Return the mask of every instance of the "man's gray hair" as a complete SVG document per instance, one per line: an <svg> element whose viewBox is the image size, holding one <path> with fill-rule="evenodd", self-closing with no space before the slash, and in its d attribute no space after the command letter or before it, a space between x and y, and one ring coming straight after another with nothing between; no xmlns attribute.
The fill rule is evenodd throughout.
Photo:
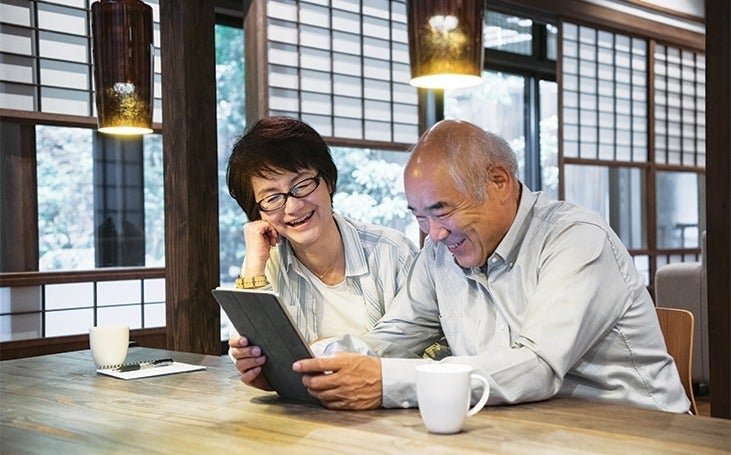
<svg viewBox="0 0 731 455"><path fill-rule="evenodd" d="M496 165L503 165L511 175L517 179L518 167L516 155L506 140L496 134L484 130L476 126L469 124L467 128L459 128L449 127L450 123L446 121L446 125L437 125L438 131L431 131L437 134L442 145L446 167L456 187L466 195L482 203L486 198L485 185L490 178L489 173L491 168Z"/></svg>

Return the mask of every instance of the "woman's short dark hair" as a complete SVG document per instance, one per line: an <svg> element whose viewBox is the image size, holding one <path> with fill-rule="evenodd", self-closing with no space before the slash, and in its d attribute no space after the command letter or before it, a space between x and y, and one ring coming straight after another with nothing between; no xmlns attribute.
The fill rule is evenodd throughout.
<svg viewBox="0 0 731 455"><path fill-rule="evenodd" d="M337 178L337 170L330 153L329 147L319 133L307 124L299 120L283 116L274 116L261 119L253 124L235 144L228 162L227 181L230 195L235 199L251 221L257 220L261 218L255 199L251 181L253 177L266 178L265 174L291 172L300 172L304 170L315 170L327 184L330 191L331 200L336 188Z"/></svg>

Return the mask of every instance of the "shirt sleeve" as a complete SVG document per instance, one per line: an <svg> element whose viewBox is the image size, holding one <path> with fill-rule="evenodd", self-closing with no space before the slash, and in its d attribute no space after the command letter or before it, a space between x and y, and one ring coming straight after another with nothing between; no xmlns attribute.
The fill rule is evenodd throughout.
<svg viewBox="0 0 731 455"><path fill-rule="evenodd" d="M395 297L387 311L371 332L365 334L363 338L380 357L421 357L427 347L441 339L442 332L439 320L439 311L436 300L436 295L428 273L429 265L426 257L430 252L422 250L416 259L411 269L405 286Z"/></svg>

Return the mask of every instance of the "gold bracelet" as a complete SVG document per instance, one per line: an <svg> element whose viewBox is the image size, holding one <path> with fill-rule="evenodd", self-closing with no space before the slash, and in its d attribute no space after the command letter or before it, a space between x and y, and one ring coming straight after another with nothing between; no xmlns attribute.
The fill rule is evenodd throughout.
<svg viewBox="0 0 731 455"><path fill-rule="evenodd" d="M248 289L257 288L265 286L269 283L265 275L259 275L254 277L243 277L239 276L236 280L236 288L241 289Z"/></svg>

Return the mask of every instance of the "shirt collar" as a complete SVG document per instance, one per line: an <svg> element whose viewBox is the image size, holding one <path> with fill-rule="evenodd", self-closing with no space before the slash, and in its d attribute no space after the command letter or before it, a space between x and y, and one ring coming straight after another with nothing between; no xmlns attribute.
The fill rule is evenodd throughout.
<svg viewBox="0 0 731 455"><path fill-rule="evenodd" d="M521 194L517 212L512 224L508 231L496 248L494 252L487 258L486 263L478 267L462 268L453 257L454 263L463 270L466 275L475 277L481 273L488 274L488 270L500 263L506 263L511 267L517 255L529 225L533 206L534 206L538 197L538 193L533 193L520 181L521 189Z"/></svg>
<svg viewBox="0 0 731 455"><path fill-rule="evenodd" d="M494 256L498 256L511 267L517 255L527 230L530 224L532 210L538 198L538 193L531 192L521 181L521 194L518 209L515 218L508 231L493 253L488 259L488 264Z"/></svg>

